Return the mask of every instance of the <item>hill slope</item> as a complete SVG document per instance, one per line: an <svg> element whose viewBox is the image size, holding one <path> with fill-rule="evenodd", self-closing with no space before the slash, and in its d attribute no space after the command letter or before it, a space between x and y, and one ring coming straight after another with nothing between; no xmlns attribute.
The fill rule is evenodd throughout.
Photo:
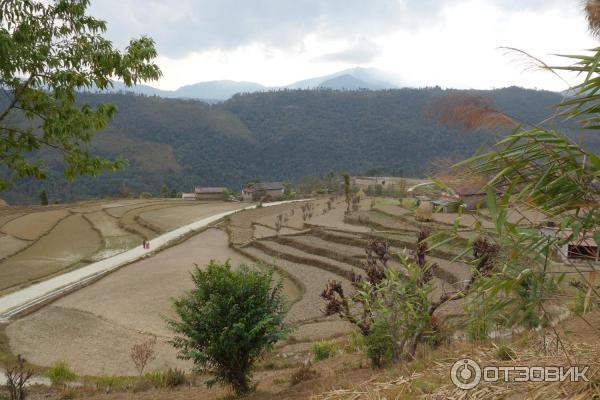
<svg viewBox="0 0 600 400"><path fill-rule="evenodd" d="M124 182L135 192L147 191L157 194L163 183L182 191L190 190L193 185L225 185L238 191L244 182L252 178L267 180L292 180L308 175L318 175L343 170L358 173L381 166L387 174L422 175L433 159L440 158L460 159L470 155L482 146L493 143L500 133L481 131L467 132L441 125L429 117L424 110L436 99L449 93L461 94L465 92L431 88L373 91L288 90L237 95L222 104L210 105L196 101L117 94L83 94L80 100L95 105L103 101L117 104L119 112L108 129L97 135L94 146L101 154L112 156L121 155L130 160L129 167L116 173L105 173L97 178L81 178L70 186L62 179L60 164L52 158L47 161L52 171L49 181L39 183L26 181L1 196L11 203L36 202L40 188L47 188L51 199L70 200L116 194ZM490 91L474 91L470 93L487 97L501 110L522 121L539 122L551 115L550 106L560 101L561 95L552 92L508 88ZM600 144L586 138L587 143L600 149Z"/></svg>

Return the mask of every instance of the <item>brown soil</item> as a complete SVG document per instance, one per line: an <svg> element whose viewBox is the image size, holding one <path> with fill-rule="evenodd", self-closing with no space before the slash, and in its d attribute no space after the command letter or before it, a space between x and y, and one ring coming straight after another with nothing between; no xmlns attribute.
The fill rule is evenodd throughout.
<svg viewBox="0 0 600 400"><path fill-rule="evenodd" d="M181 205L183 204L176 205L166 208L162 208L151 211L145 211L138 214L141 220L159 228L161 232L166 232L200 219L211 215L227 211L240 209L248 205L244 203L224 203L220 202L208 203L202 203L190 202L190 204Z"/></svg>
<svg viewBox="0 0 600 400"><path fill-rule="evenodd" d="M28 246L32 242L25 240L19 239L9 235L1 234L0 232L0 260L1 260L14 254Z"/></svg>
<svg viewBox="0 0 600 400"><path fill-rule="evenodd" d="M29 247L13 256L0 262L0 290L29 281L33 281L55 273L88 257L98 251L101 245L101 237L81 215L76 214L63 219L50 233L42 237Z"/></svg>
<svg viewBox="0 0 600 400"><path fill-rule="evenodd" d="M119 270L92 285L73 293L34 313L11 323L7 329L12 352L23 354L30 361L39 365L49 365L58 360L65 360L78 374L101 375L126 375L136 373L129 357L129 350L133 344L141 342L147 334L157 335L161 343L158 348L159 359L152 363L151 369L158 369L170 366L183 366L176 358L175 350L164 341L171 335L163 318L174 316L170 300L191 288L190 271L195 264L205 265L212 259L223 261L229 259L235 264L248 261L228 247L226 233L216 229L210 229L176 246L172 247L146 259L141 260ZM287 280L284 290L286 297L293 299L299 297L298 288Z"/></svg>
<svg viewBox="0 0 600 400"><path fill-rule="evenodd" d="M12 220L3 225L1 231L20 239L29 240L36 240L51 229L61 220L69 215L68 210L56 210L51 211L27 214Z"/></svg>

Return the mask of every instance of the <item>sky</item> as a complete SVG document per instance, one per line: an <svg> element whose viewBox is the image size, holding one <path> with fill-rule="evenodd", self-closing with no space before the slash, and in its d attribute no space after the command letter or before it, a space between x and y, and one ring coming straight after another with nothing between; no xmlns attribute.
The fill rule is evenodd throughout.
<svg viewBox="0 0 600 400"><path fill-rule="evenodd" d="M514 85L531 88L554 90L568 89L567 84L553 75L535 68L530 59L501 47L516 47L553 65L563 65L569 62L552 54L579 54L598 45L598 40L588 33L581 0L91 0L90 14L108 22L107 35L118 48L124 48L130 39L145 35L155 40L159 56L156 61L163 73L163 78L149 85L168 90L197 82L223 79L255 82L268 86L283 86L299 80L327 74L354 67L369 67L391 72L398 85L416 87L432 86L487 89ZM563 76L570 83L576 82L575 76Z"/></svg>

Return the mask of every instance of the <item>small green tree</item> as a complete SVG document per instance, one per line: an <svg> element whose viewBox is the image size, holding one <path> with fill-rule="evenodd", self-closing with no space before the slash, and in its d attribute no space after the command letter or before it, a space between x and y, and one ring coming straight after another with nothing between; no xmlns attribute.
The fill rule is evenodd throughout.
<svg viewBox="0 0 600 400"><path fill-rule="evenodd" d="M254 363L259 358L278 341L285 338L292 328L284 320L287 309L282 292L282 282L274 284L272 271L263 271L243 265L236 270L232 269L228 261L222 264L213 261L204 269L196 268L192 275L195 288L174 302L174 307L179 319L168 321L170 327L179 335L171 342L179 351L179 358L193 361L199 371L213 375L213 378L206 382L209 387L218 382L231 385L236 394L240 395L251 391L251 370Z"/></svg>
<svg viewBox="0 0 600 400"><path fill-rule="evenodd" d="M44 206L49 204L47 191L46 189L42 189L39 194L40 204Z"/></svg>
<svg viewBox="0 0 600 400"><path fill-rule="evenodd" d="M167 185L165 184L164 183L161 187L160 191L162 199L163 198L168 198L169 196L169 189Z"/></svg>
<svg viewBox="0 0 600 400"><path fill-rule="evenodd" d="M343 176L344 182L344 189L345 199L347 206L347 208L346 212L348 213L350 212L351 198L352 198L351 193L350 182L350 178L349 174L345 173Z"/></svg>

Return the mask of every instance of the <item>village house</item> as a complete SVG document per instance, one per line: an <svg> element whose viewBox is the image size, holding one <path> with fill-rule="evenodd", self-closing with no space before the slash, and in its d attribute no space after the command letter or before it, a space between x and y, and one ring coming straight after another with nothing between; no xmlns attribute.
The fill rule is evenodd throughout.
<svg viewBox="0 0 600 400"><path fill-rule="evenodd" d="M600 249L591 234L584 235L582 234L578 237L567 242L563 242L558 252L558 254L563 261L578 259L583 259L597 262L600 261ZM559 235L563 241L569 238L572 234L572 230L568 228L561 231L553 222L547 222L540 227L540 233L546 236L555 237Z"/></svg>
<svg viewBox="0 0 600 400"><path fill-rule="evenodd" d="M196 200L226 200L227 188L223 187L196 187L194 190Z"/></svg>
<svg viewBox="0 0 600 400"><path fill-rule="evenodd" d="M278 182L261 182L253 184L246 188L242 189L242 197L243 201L252 201L279 200L283 198L285 189L282 183Z"/></svg>

